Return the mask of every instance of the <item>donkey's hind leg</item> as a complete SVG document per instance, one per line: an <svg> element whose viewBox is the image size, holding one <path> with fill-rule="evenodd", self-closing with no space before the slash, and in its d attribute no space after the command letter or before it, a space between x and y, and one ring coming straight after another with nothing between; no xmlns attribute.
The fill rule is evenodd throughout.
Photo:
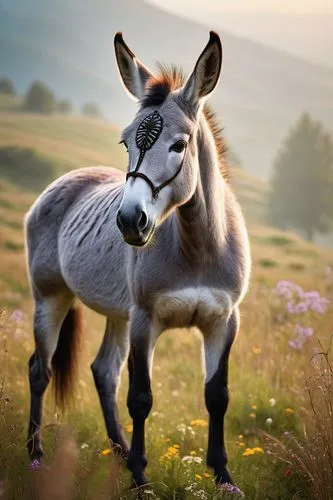
<svg viewBox="0 0 333 500"><path fill-rule="evenodd" d="M104 417L108 435L115 452L117 452L125 458L128 454L128 446L119 422L116 399L121 370L128 353L129 344L127 326L127 321L121 320L114 320L108 317L104 337L100 348L96 358L91 366Z"/></svg>
<svg viewBox="0 0 333 500"><path fill-rule="evenodd" d="M27 446L29 455L33 462L38 463L43 455L41 439L42 403L44 393L50 381L52 359L57 347L61 327L73 301L73 295L67 290L61 294L45 298L35 298L34 330L35 340L35 351L29 361L29 371L30 393L31 397L30 404L30 418L29 422Z"/></svg>

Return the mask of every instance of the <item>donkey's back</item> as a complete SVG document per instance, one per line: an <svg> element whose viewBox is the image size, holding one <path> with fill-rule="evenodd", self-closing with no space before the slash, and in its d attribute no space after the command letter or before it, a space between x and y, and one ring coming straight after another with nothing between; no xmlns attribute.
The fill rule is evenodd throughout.
<svg viewBox="0 0 333 500"><path fill-rule="evenodd" d="M26 245L28 258L28 270L34 295L53 295L60 288L67 287L61 268L61 257L59 253L59 240L61 236L61 231L65 220L75 209L77 203L83 198L91 196L95 189L103 183L120 183L123 179L123 174L118 170L108 167L99 166L79 169L70 172L62 176L49 185L37 199L26 215L25 220Z"/></svg>

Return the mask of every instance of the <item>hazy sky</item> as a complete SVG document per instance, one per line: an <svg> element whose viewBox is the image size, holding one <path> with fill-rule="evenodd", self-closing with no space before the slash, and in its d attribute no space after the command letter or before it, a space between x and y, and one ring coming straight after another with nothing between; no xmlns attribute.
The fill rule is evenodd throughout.
<svg viewBox="0 0 333 500"><path fill-rule="evenodd" d="M291 53L308 60L327 65L333 66L333 0L166 0L147 0L159 7L190 18L205 24L209 28L215 29L221 33L225 30L234 34L252 39Z"/></svg>
<svg viewBox="0 0 333 500"><path fill-rule="evenodd" d="M150 0L151 3L154 3L162 7L189 14L189 10L199 12L210 10L218 10L223 9L224 11L253 12L259 11L261 12L298 13L317 12L321 13L328 12L333 13L333 0L167 0Z"/></svg>

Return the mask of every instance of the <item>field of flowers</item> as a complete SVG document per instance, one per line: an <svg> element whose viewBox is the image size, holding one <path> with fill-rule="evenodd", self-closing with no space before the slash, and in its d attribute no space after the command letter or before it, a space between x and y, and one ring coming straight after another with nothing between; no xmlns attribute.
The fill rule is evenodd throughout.
<svg viewBox="0 0 333 500"><path fill-rule="evenodd" d="M230 378L231 401L226 420L226 439L231 471L238 487L225 486L221 491L216 490L212 473L205 465L205 455L208 423L204 402L201 363L201 341L199 333L194 330L174 330L163 335L156 349L153 377L154 406L147 424L147 453L149 464L147 471L151 482L141 494L141 498L182 499L248 498L253 499L330 499L333 494L333 382L331 341L333 313L331 306L333 287L333 273L330 266L313 265L306 273L298 273L298 281L276 279L279 274L275 269L259 268L255 263L254 276L250 290L242 309L242 328L231 355ZM37 470L30 468L25 449L26 425L28 406L27 362L33 347L31 331L31 304L28 297L22 300L22 307L13 309L6 307L1 316L0 349L0 499L76 499L137 498L137 492L129 491L130 477L123 463L113 455L106 438L102 417L89 368L100 341L103 328L102 318L85 309L85 342L74 404L65 415L60 415L54 405L51 391L46 395L43 433L45 446L45 465ZM129 440L133 431L126 407L127 374L125 369L119 395L120 414Z"/></svg>

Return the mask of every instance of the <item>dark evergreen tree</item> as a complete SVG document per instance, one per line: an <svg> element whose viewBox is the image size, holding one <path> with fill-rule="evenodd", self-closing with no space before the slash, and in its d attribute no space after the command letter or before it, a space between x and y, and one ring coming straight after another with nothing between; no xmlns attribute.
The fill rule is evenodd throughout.
<svg viewBox="0 0 333 500"><path fill-rule="evenodd" d="M30 87L26 96L25 103L25 107L27 111L38 113L47 114L51 114L55 109L55 100L53 92L42 82L36 81Z"/></svg>
<svg viewBox="0 0 333 500"><path fill-rule="evenodd" d="M72 105L70 101L68 100L61 100L57 102L56 108L59 113L64 114L71 114L72 110Z"/></svg>
<svg viewBox="0 0 333 500"><path fill-rule="evenodd" d="M15 88L13 83L9 78L5 77L1 78L0 79L0 93L2 93L10 95L15 95Z"/></svg>
<svg viewBox="0 0 333 500"><path fill-rule="evenodd" d="M87 102L82 106L81 111L83 115L93 118L96 118L101 116L101 112L97 104L93 102Z"/></svg>
<svg viewBox="0 0 333 500"><path fill-rule="evenodd" d="M274 171L269 202L269 222L281 228L285 229L293 227L303 232L308 240L313 240L315 232L324 233L329 230L333 216L333 145L332 138L325 133L320 123L315 121L307 114L303 114L289 133L278 153L274 162Z"/></svg>

